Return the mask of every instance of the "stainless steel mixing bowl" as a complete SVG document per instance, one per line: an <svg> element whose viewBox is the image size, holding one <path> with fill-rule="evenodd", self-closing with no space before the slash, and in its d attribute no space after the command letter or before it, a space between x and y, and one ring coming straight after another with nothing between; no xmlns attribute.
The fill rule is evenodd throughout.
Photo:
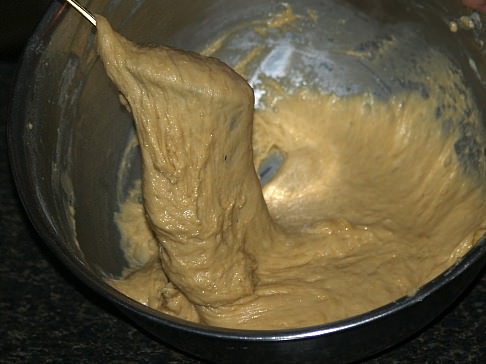
<svg viewBox="0 0 486 364"><path fill-rule="evenodd" d="M204 327L161 314L135 302L113 289L102 280L105 275L118 275L126 264L119 245L119 233L114 225L113 214L131 182L141 173L136 153L128 155L131 168L122 176L118 172L133 130L129 115L120 107L116 92L105 75L94 48L94 30L81 16L59 2L54 2L27 46L18 75L8 133L11 160L19 193L32 222L51 249L87 285L114 304L138 325L175 347L202 358L217 362L344 362L366 357L401 341L427 325L457 298L486 263L486 243L483 239L456 265L419 290L414 296L404 298L371 312L342 321L308 328L282 331L241 331ZM318 15L316 23L304 23L298 33L267 36L267 54L262 62L249 67L249 75L258 96L260 91L258 81L262 74L283 80L289 89L304 84L318 87L343 95L367 90L384 99L405 88L421 90L419 60L433 50L445 53L462 73L477 102L486 99L486 64L483 52L483 32L477 17L474 29L460 29L456 34L449 31L449 22L468 12L457 1L352 0L287 0L296 13L307 13L310 8ZM163 43L186 49L201 50L223 32L241 23L265 17L282 9L282 4L275 1L169 0L94 0L84 2L92 12L104 14L122 34L138 42L153 44ZM256 34L243 27L232 35L216 55L230 64L236 64L245 52L259 41ZM375 52L391 35L400 39L401 47L384 58L374 56ZM484 146L470 140L466 149L484 153ZM474 167L477 154L465 153L464 161ZM359 61L343 49L362 52Z"/></svg>

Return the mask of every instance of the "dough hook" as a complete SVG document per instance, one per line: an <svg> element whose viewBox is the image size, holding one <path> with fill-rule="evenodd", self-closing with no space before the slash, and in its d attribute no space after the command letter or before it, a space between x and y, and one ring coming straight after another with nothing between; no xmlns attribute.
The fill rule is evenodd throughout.
<svg viewBox="0 0 486 364"><path fill-rule="evenodd" d="M75 0L65 0L71 5L81 14L90 22L96 27L96 20L94 16L86 9L82 6Z"/></svg>

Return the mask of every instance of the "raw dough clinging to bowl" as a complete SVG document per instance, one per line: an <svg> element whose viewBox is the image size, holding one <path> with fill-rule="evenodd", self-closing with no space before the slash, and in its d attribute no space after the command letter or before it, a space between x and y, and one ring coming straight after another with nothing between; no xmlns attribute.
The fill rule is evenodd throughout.
<svg viewBox="0 0 486 364"><path fill-rule="evenodd" d="M479 128L479 115L459 72L439 55L433 64L425 65L430 71L426 92L413 90L384 100L367 93L342 97L309 88L300 88L291 93L285 92L269 80L267 86L266 106L254 112L253 92L245 80L218 60L168 48L141 48L115 33L104 18L98 17L98 48L108 75L119 89L134 119L143 160L142 186L144 209L137 202L140 191L134 190L117 217L129 250L140 256L139 263L123 279L110 281L113 285L134 299L167 313L212 326L266 329L309 326L341 319L371 310L415 291L450 266L472 246L484 226L485 191L480 182L485 170L483 154L476 158L473 170L462 160L461 139L464 128ZM254 166L264 175L266 163L273 154L282 160L277 172L262 188ZM130 235L130 224L138 229L137 237ZM447 93L443 90L449 83L456 86Z"/></svg>

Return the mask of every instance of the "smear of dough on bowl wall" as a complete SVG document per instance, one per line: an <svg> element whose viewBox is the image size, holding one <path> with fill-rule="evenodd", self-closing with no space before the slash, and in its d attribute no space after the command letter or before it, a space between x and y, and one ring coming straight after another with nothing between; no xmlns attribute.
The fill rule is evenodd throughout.
<svg viewBox="0 0 486 364"><path fill-rule="evenodd" d="M207 325L243 329L276 329L302 327L335 321L372 310L414 292L463 257L485 231L486 191L482 182L486 171L484 153L471 154L471 139L481 138L480 114L460 71L441 53L422 59L422 85L383 99L368 91L345 96L302 85L290 91L270 77L260 79L256 95L245 79L249 66L267 50L257 45L232 69L212 56L229 37L225 33L199 54L164 47L140 47L113 31L106 19L97 15L97 47L107 73L122 95L123 103L132 115L143 162L143 177L133 187L115 217L122 235L122 246L130 265L121 278L109 279L110 284L137 301L168 314ZM288 6L281 12L253 27L262 35L296 25L299 19ZM395 45L392 37L382 44L382 52ZM312 21L318 14L308 11L306 21Z"/></svg>

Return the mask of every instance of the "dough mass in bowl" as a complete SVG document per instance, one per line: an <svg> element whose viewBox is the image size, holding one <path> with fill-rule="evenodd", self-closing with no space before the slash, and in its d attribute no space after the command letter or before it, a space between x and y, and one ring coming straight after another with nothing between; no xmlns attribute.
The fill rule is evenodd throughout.
<svg viewBox="0 0 486 364"><path fill-rule="evenodd" d="M141 48L113 31L104 17L97 16L98 50L108 75L120 91L125 106L132 112L143 163L142 185L133 189L115 217L123 236L123 247L131 266L121 279L109 279L111 284L125 294L153 308L184 319L213 326L249 329L274 329L312 326L363 313L410 294L455 263L475 242L483 231L485 219L484 153L474 153L474 143L485 145L480 136L480 115L459 72L444 58L438 57L431 66L426 92L409 91L384 100L367 93L341 97L306 88L287 93L270 79L266 84L265 106L255 111L253 91L243 78L217 59L164 47ZM266 181L263 187L254 166ZM444 92L451 83L456 87Z"/></svg>

